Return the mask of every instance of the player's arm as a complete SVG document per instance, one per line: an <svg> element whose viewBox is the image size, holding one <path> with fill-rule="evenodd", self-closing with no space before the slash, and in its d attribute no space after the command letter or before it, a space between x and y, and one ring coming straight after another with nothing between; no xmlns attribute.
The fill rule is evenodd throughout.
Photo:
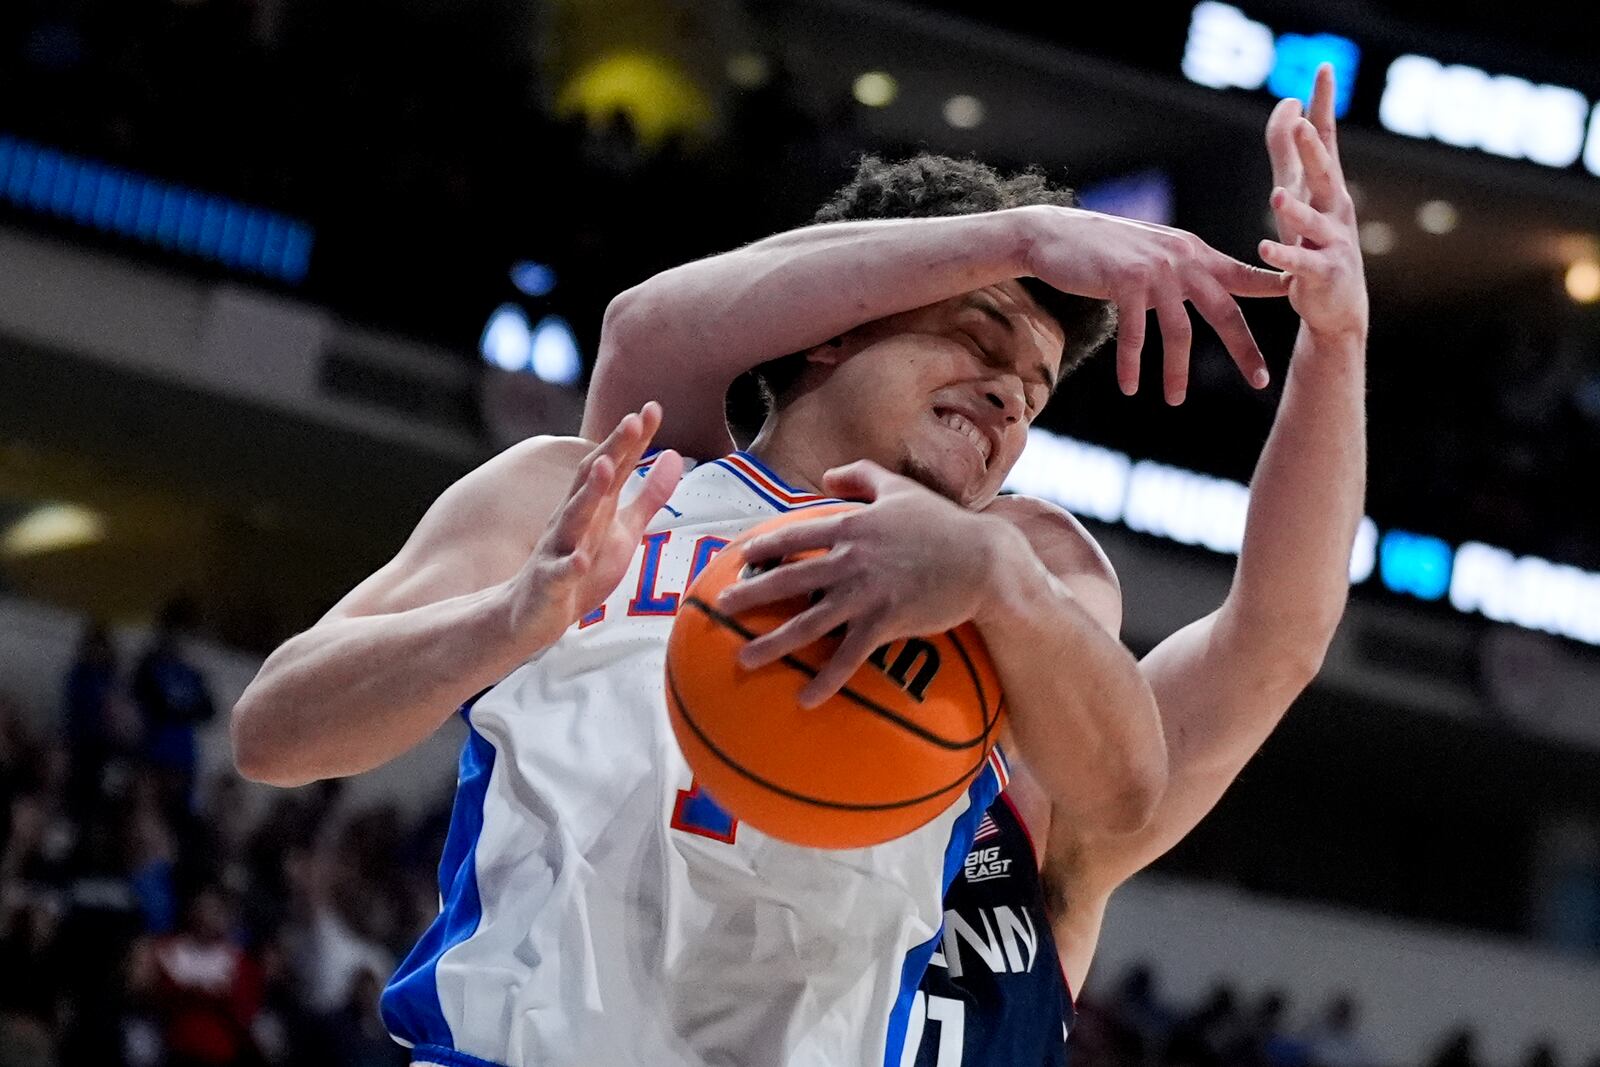
<svg viewBox="0 0 1600 1067"><path fill-rule="evenodd" d="M1069 819L1113 838L1140 831L1157 808L1168 772L1166 740L1154 694L1119 638L1122 610L1120 586L1109 561L1081 524L1059 507L1026 496L997 498L984 512L1015 526L1025 542L1013 544L990 612L979 625L1005 682L1013 738L1020 756L1019 769L1042 793L1050 814L1047 825ZM1113 682L1104 692L1090 691L1103 676ZM1105 790L1121 781L1128 792L1120 797ZM1081 671L1083 663L1099 661L1106 666L1091 672ZM1068 630L1052 630L1064 615L1073 622ZM1069 710L1074 699L1082 705L1076 715ZM1104 787L1094 788L1096 777L1105 777Z"/></svg>
<svg viewBox="0 0 1600 1067"><path fill-rule="evenodd" d="M770 359L805 351L868 322L1016 277L1033 276L1062 291L1115 301L1123 324L1118 343L1119 381L1131 393L1137 382L1146 310L1156 308L1167 343L1167 396L1180 400L1186 383L1190 331L1186 299L1214 324L1249 381L1264 386L1266 367L1232 296L1283 296L1287 282L1281 275L1232 260L1186 232L1081 210L1041 205L956 217L830 223L782 233L737 250L672 268L615 297L606 311L582 429L591 439L649 398L662 401L667 413L659 442L693 455L722 455L732 444L724 417L724 398L733 378Z"/></svg>
<svg viewBox="0 0 1600 1067"><path fill-rule="evenodd" d="M543 438L519 444L460 480L435 502L395 559L359 585L314 626L279 646L234 706L231 731L235 762L244 776L279 786L368 771L402 753L433 732L456 708L558 638L577 617L607 596L625 570L644 526L672 491L682 466L673 454L656 462L635 500L619 509L618 496L659 421L659 408L625 417L599 447L574 439Z"/></svg>
<svg viewBox="0 0 1600 1067"><path fill-rule="evenodd" d="M863 508L788 526L750 540L745 551L750 563L775 562L815 548L826 554L791 562L735 584L719 594L719 608L733 612L798 595L819 593L813 606L745 646L739 658L746 667L759 667L844 626L840 647L801 693L800 703L813 706L837 691L878 646L898 638L944 631L969 620L979 628L1002 681L1012 735L1021 758L1057 805L1082 825L1108 835L1127 834L1145 823L1164 786L1167 760L1154 698L1134 659L1099 617L1120 611L1114 580L1097 552L1052 547L1041 555L1032 541L1062 541L1063 512L1033 510L1024 515L975 514L866 460L828 473L822 486L829 494L872 502Z"/></svg>
<svg viewBox="0 0 1600 1067"><path fill-rule="evenodd" d="M1177 843L1208 813L1319 668L1347 601L1349 559L1363 504L1366 476L1364 408L1367 301L1352 206L1338 164L1333 125L1331 71L1319 73L1310 124L1301 119L1293 100L1280 104L1267 128L1277 185L1272 202L1284 243L1264 242L1263 257L1293 272L1291 299L1303 319L1280 407L1252 480L1244 541L1230 592L1220 609L1165 640L1140 663L1159 704L1170 753L1169 786L1149 825L1135 836L1099 839L1067 824L1053 825L1046 851L1046 876L1064 895L1058 924L1064 947L1086 967L1107 893Z"/></svg>

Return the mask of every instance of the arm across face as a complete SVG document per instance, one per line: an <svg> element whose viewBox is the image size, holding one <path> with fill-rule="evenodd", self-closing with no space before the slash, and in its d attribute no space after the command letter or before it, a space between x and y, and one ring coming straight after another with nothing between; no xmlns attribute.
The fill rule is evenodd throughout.
<svg viewBox="0 0 1600 1067"><path fill-rule="evenodd" d="M1187 386L1191 303L1216 329L1249 383L1265 385L1266 366L1238 307L1236 297L1281 297L1289 284L1283 275L1231 259L1188 232L1068 207L1070 192L1037 188L1004 209L971 214L934 210L911 199L892 208L905 217L863 217L845 212L835 221L793 230L662 272L617 296L607 308L582 431L591 438L649 399L659 400L667 412L659 443L701 457L722 454L732 445L722 412L724 397L734 378L768 361L813 349L855 328L1012 279L1031 278L1058 292L1115 305L1119 313L1118 370L1124 392L1136 390L1147 310L1155 310L1166 339L1165 396L1180 403ZM899 175L903 184L925 187L923 168L945 168L944 181L976 164L924 156L871 175L875 189ZM1008 185L981 166L995 186L980 201L1008 203ZM1097 335L1069 342L1092 348L1102 339Z"/></svg>

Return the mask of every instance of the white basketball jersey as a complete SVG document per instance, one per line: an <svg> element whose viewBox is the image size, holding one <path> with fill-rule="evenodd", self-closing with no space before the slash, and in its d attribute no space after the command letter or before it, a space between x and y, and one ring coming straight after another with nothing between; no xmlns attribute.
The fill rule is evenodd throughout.
<svg viewBox="0 0 1600 1067"><path fill-rule="evenodd" d="M775 514L830 501L787 487L750 455L738 453L692 468L650 526L627 574L603 606L573 626L559 641L470 702L455 808L440 867L441 912L385 990L382 1008L389 1029L421 1061L453 1067L697 1067L708 1066L898 1067L913 997L941 927L943 893L966 855L980 819L1004 783L1004 762L997 752L965 795L923 829L876 848L829 852L785 844L738 823L696 786L672 735L662 688L667 636L688 581L733 537Z"/></svg>

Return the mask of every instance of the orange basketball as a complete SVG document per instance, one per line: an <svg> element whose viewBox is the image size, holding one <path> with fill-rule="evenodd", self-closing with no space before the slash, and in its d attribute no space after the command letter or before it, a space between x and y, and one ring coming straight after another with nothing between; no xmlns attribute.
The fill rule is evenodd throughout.
<svg viewBox="0 0 1600 1067"><path fill-rule="evenodd" d="M773 837L812 847L851 848L883 843L917 829L951 805L982 768L999 733L1004 710L998 677L977 630L968 623L943 634L893 643L878 650L841 691L815 710L803 710L797 695L839 643L832 635L764 668L745 670L735 655L746 641L769 631L809 605L804 597L729 616L715 609L716 594L739 578L746 567L743 546L750 538L783 524L821 517L856 505L829 505L783 515L749 531L726 546L689 586L670 635L666 666L667 701L674 733L700 788L736 818Z"/></svg>

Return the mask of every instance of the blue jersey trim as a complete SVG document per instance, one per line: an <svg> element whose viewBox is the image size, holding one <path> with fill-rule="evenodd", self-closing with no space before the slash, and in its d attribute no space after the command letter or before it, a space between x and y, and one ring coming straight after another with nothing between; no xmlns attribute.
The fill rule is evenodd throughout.
<svg viewBox="0 0 1600 1067"><path fill-rule="evenodd" d="M483 825L484 804L496 757L494 746L470 725L471 702L461 710L470 730L460 756L457 794L439 868L441 911L399 967L381 996L380 1012L390 1034L418 1049L429 1049L426 1059L453 1067L457 1064L477 1065L486 1061L440 1058L441 1052L453 1050L453 1035L438 997L437 964L445 952L474 935L483 914L476 871L476 851Z"/></svg>
<svg viewBox="0 0 1600 1067"><path fill-rule="evenodd" d="M835 498L820 498L793 505L784 503L768 493L757 483L724 459L715 460L713 464L734 475L763 501L781 513L829 504L835 504L843 502ZM780 485L784 484L773 478L774 482ZM801 491L790 490L797 493Z"/></svg>
<svg viewBox="0 0 1600 1067"><path fill-rule="evenodd" d="M460 1052L452 1048L430 1045L418 1045L412 1051L412 1063L436 1064L440 1067L503 1067L498 1063Z"/></svg>
<svg viewBox="0 0 1600 1067"><path fill-rule="evenodd" d="M791 486L782 479L769 467L753 454L744 450L737 450L734 454L738 456L753 466L765 476L786 492L796 495L815 495L809 491Z"/></svg>
<svg viewBox="0 0 1600 1067"><path fill-rule="evenodd" d="M940 894L941 900L952 884L971 848L979 824L1000 791L1001 785L994 769L986 759L983 769L968 789L969 806L954 822L945 854ZM943 932L941 928L927 941L909 951L903 966L898 996L891 1011L884 1060L885 1067L899 1067L908 1030L910 1013L916 992Z"/></svg>

